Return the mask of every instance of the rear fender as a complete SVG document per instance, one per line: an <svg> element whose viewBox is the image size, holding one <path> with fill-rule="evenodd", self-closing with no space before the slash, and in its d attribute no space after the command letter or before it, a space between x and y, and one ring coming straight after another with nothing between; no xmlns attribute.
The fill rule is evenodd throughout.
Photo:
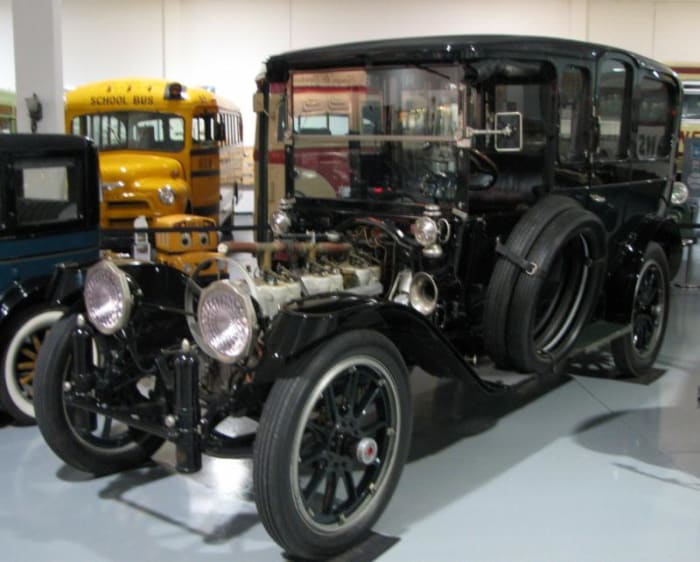
<svg viewBox="0 0 700 562"><path fill-rule="evenodd" d="M682 249L680 231L677 225L673 220L649 215L629 224L615 246L618 250L612 255L609 269L610 273L606 284L607 304L605 316L607 320L620 323L628 323L631 318L637 275L641 268L645 251L650 242L658 243L664 251L668 261L671 279L675 276L680 266Z"/></svg>
<svg viewBox="0 0 700 562"><path fill-rule="evenodd" d="M279 378L292 378L303 374L304 358L336 334L357 329L374 330L386 336L398 348L408 366L418 365L432 375L452 377L475 385L485 391L490 388L483 383L474 370L462 357L459 352L426 318L407 306L360 296L344 294L314 296L291 303L282 309L275 318L265 341L265 351L255 374L254 382L260 384L270 383Z"/></svg>

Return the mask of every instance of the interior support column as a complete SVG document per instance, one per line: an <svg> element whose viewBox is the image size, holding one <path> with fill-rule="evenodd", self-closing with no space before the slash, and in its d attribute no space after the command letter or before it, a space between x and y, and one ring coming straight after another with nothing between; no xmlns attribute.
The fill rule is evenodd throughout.
<svg viewBox="0 0 700 562"><path fill-rule="evenodd" d="M17 97L17 118L18 132L29 132L54 133L64 132L64 118L61 19L62 0L13 0L12 5L16 91ZM27 108L31 104L37 106L37 101L41 108L40 116L36 106L33 121Z"/></svg>

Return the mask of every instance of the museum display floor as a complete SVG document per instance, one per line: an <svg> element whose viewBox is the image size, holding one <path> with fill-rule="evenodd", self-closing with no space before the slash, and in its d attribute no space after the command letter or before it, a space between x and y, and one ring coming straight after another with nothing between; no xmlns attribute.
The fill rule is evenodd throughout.
<svg viewBox="0 0 700 562"><path fill-rule="evenodd" d="M416 418L411 456L394 497L374 529L378 536L339 559L397 561L700 561L700 411L697 394L700 383L700 294L674 289L668 335L655 373L643 381L618 379L605 354L587 356L572 364L567 377L546 392L534 392L489 416L477 415L452 382L437 383L420 372L413 375ZM203 472L187 477L173 472L173 449L166 444L151 466L107 477L91 478L64 465L45 445L36 427L20 428L4 418L0 433L0 560L45 562L158 561L178 562L271 561L284 559L279 547L269 538L257 516L251 490L251 461L206 458Z"/></svg>

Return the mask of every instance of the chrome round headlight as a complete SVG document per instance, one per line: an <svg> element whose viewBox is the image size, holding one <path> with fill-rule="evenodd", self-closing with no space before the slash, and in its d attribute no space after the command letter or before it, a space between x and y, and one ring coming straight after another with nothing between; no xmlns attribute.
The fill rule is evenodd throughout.
<svg viewBox="0 0 700 562"><path fill-rule="evenodd" d="M126 274L110 261L101 261L88 269L84 289L84 300L88 317L93 326L100 332L106 335L114 334L125 326L129 319L133 302L133 297L130 290Z"/></svg>
<svg viewBox="0 0 700 562"><path fill-rule="evenodd" d="M688 200L689 196L689 190L687 186L683 183L679 181L674 181L671 194L671 203L675 205L682 205Z"/></svg>
<svg viewBox="0 0 700 562"><path fill-rule="evenodd" d="M171 205L175 203L176 197L175 192L170 185L162 186L158 191L159 199L165 205Z"/></svg>
<svg viewBox="0 0 700 562"><path fill-rule="evenodd" d="M291 220L288 214L283 210L278 210L272 213L270 221L270 227L274 234L278 236L285 234L290 231L291 225Z"/></svg>
<svg viewBox="0 0 700 562"><path fill-rule="evenodd" d="M437 223L432 218L423 216L417 219L414 224L414 236L417 242L422 246L426 247L431 246L437 242L439 235L439 229Z"/></svg>
<svg viewBox="0 0 700 562"><path fill-rule="evenodd" d="M200 297L197 310L198 326L204 351L215 359L225 363L232 363L248 354L252 348L256 335L256 315L252 300L246 290L224 279L213 283L204 290Z"/></svg>

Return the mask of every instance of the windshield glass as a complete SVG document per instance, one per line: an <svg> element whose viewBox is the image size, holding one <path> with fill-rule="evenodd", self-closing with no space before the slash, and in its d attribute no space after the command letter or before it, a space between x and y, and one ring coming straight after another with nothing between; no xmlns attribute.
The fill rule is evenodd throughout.
<svg viewBox="0 0 700 562"><path fill-rule="evenodd" d="M281 137L289 127L294 142L295 192L298 197L398 199L452 198L455 190L456 167L454 153L455 134L461 130L462 100L463 90L459 89L460 66L443 66L345 70L294 73L291 82L292 92L288 118L281 121Z"/></svg>
<svg viewBox="0 0 700 562"><path fill-rule="evenodd" d="M546 61L530 60L485 59L472 61L468 66L444 65L357 69L332 69L321 71L292 73L278 133L280 140L292 137L294 159L294 191L296 197L348 199L368 199L411 202L448 202L464 198L466 187L472 192L491 188L528 193L548 180L544 176L548 126L552 131L556 114L551 93L557 79L555 69ZM583 104L575 104L578 92L571 92L562 113L563 159L577 162L582 151L577 143L582 128L578 123ZM500 115L522 115L521 146L514 151L500 150L496 142L496 117ZM458 159L457 139L469 133L471 147L463 152L464 160ZM586 77L578 73L574 78L577 89L583 90ZM567 76L569 81L577 70L572 68Z"/></svg>
<svg viewBox="0 0 700 562"><path fill-rule="evenodd" d="M100 150L135 150L177 152L184 148L184 120L181 116L169 113L149 112L113 112L79 116L74 118L72 122L72 133L91 137L97 144Z"/></svg>

